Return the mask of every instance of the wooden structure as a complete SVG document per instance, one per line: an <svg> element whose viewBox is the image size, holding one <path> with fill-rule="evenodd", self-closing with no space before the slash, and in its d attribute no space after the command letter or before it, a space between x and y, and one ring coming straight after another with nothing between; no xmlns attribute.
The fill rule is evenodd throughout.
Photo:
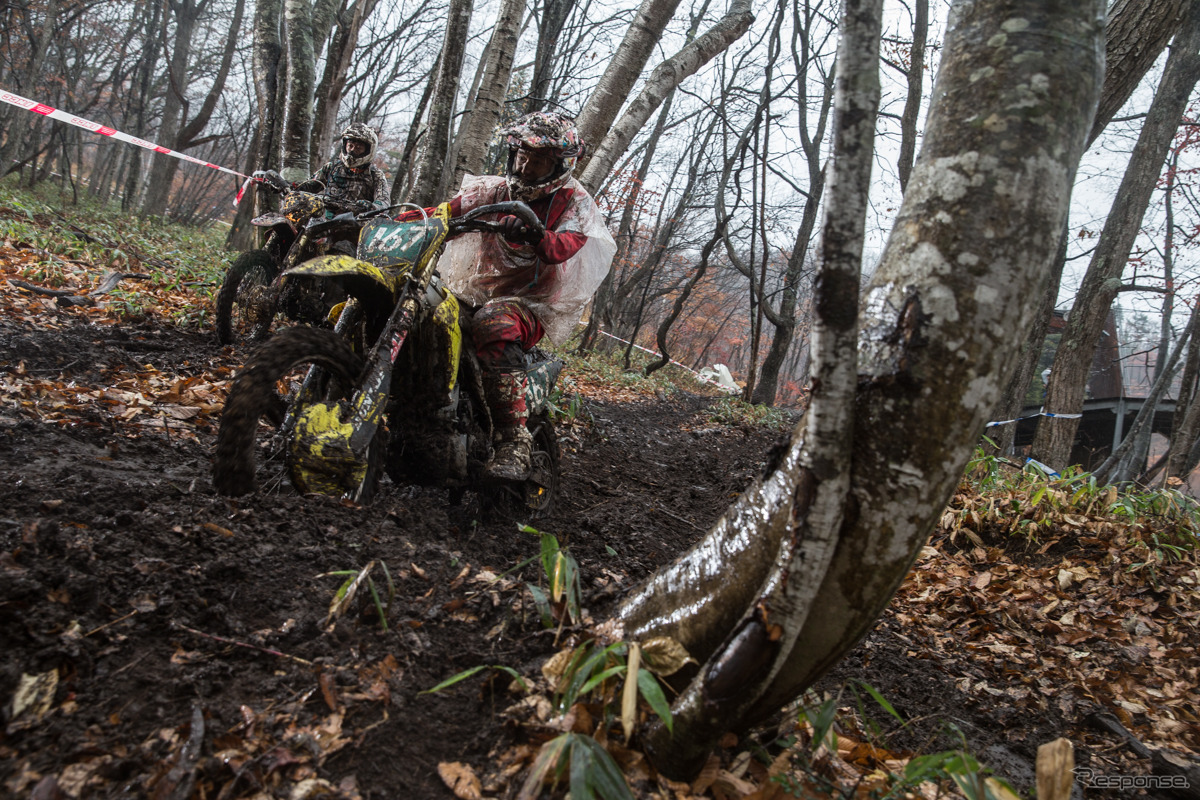
<svg viewBox="0 0 1200 800"><path fill-rule="evenodd" d="M1117 323L1114 313L1110 311L1102 336L1095 350L1082 416L1071 455L1071 463L1078 463L1088 470L1096 468L1118 446L1130 429L1148 394L1151 384L1153 351L1133 344L1120 342L1117 335ZM1022 410L1013 443L1019 452L1031 445L1041 406L1031 406ZM1173 424L1176 393L1173 386L1159 402L1155 411L1152 428L1155 433L1169 435ZM1048 333L1060 332L1066 327L1063 312L1055 311Z"/></svg>

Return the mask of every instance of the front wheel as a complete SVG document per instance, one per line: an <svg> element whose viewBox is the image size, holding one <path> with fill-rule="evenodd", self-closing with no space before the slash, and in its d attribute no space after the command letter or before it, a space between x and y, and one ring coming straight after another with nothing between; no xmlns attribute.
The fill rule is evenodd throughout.
<svg viewBox="0 0 1200 800"><path fill-rule="evenodd" d="M228 269L217 295L215 312L217 337L222 346L264 338L269 330L275 304L272 284L279 270L279 263L265 248L242 253Z"/></svg>
<svg viewBox="0 0 1200 800"><path fill-rule="evenodd" d="M330 331L304 328L291 328L282 331L263 344L251 357L235 379L221 417L213 468L213 484L221 494L238 495L252 491L256 482L255 450L260 431L260 419L265 416L278 420L281 407L289 408L292 404L280 394L287 394L294 401L296 388L311 365L321 370L309 384L314 396L324 399L348 397L364 363L343 338ZM275 447L267 453L272 458L282 453L283 447Z"/></svg>

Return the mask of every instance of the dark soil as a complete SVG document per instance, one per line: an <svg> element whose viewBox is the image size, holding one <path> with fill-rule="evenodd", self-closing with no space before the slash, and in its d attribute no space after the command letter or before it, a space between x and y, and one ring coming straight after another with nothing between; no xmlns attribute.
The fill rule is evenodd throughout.
<svg viewBox="0 0 1200 800"><path fill-rule="evenodd" d="M26 798L44 777L42 797L289 797L280 776L321 778L345 794L295 794L375 798L447 798L453 796L437 772L440 762L464 762L483 775L520 736L498 712L515 701L504 680L486 681L483 673L438 694L420 694L463 669L502 664L530 677L558 647L528 600L523 583L540 579L537 560L489 584L484 570L500 576L538 553L538 538L507 517L481 515L470 497L454 506L445 491L384 484L372 505L357 508L324 498L298 496L285 484L233 500L216 495L209 482L213 427L200 428L198 442L168 431L125 428L100 415L72 425L36 421L11 411L0 411L0 692L5 701L0 757L0 795ZM559 502L535 527L558 537L580 563L587 610L599 619L613 598L691 545L760 469L778 434L762 429L714 427L704 417L711 398L680 393L632 402L584 401L581 423L562 431L563 480ZM1029 765L1036 745L1062 732L1062 719L1015 720L965 701L935 661L909 657L910 646L894 621L873 632L826 683L857 677L875 686L907 716L924 720L911 728L911 746L930 745L947 716L958 724L977 753L1000 753L999 771L1028 786L1012 765ZM186 375L188 364L207 364L217 351L212 338L160 328L115 329L79 323L48 331L2 322L0 364L104 387L114 369L145 366ZM372 561L386 563L397 586L386 632L370 607L326 626L327 609L342 579L323 573L362 568ZM58 677L40 717L8 718L22 675Z"/></svg>

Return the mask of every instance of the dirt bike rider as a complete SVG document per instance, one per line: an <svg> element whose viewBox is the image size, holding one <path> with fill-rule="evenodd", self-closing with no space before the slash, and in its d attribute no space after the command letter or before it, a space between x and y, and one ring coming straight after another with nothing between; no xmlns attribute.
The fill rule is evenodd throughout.
<svg viewBox="0 0 1200 800"><path fill-rule="evenodd" d="M318 181L323 184L325 193L332 199L354 204L356 212L386 207L390 201L389 183L383 171L372 163L376 154L378 138L374 130L362 122L353 122L342 132L338 155L321 167L306 183Z"/></svg>
<svg viewBox="0 0 1200 800"><path fill-rule="evenodd" d="M505 234L479 233L453 238L440 258L438 269L444 283L466 302L480 307L472 315L470 331L484 374L484 386L495 429L495 452L485 471L490 478L508 481L525 480L531 469L531 436L527 428L525 354L545 336L561 343L571 334L583 310L608 271L616 246L590 194L570 175L585 147L571 118L552 112L533 112L497 130L509 149L505 176L467 176L451 204L451 216L458 216L482 205L513 200L526 202L546 227L542 235L513 215L500 218ZM400 218L411 220L414 211Z"/></svg>

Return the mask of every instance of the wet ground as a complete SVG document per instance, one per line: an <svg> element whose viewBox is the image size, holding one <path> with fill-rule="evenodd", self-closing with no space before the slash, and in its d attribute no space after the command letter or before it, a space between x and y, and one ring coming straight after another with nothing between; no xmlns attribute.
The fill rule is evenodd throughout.
<svg viewBox="0 0 1200 800"><path fill-rule="evenodd" d="M452 798L438 767L457 762L486 775L524 739L501 712L517 700L505 672L482 673L440 693L421 692L472 666L502 665L529 676L557 649L555 631L545 629L524 585L540 582L539 539L508 516L484 516L470 498L453 506L444 491L384 484L374 503L361 508L326 498L297 496L285 482L232 501L214 493L209 479L216 415L203 388L213 375L226 378L241 355L218 349L210 336L150 325L116 327L69 319L52 328L12 318L0 321L0 359L10 401L0 407L0 693L5 702L0 754L0 793L10 797L281 797ZM533 526L558 538L580 563L585 608L596 619L613 599L694 542L762 466L778 433L756 427L715 425L708 417L713 398L678 392L670 396L583 397L576 419L562 428L563 480L558 504ZM826 682L826 689L856 677L880 690L912 724L895 746L929 750L947 746L946 722L954 722L972 748L1028 788L1036 746L1071 728L1058 711L1019 717L960 692L945 665L922 654L891 614ZM369 566L381 595L390 576L396 590L383 628L373 603L359 603L335 621L328 613L344 575ZM155 376L181 411L143 412L130 395L105 395L106 387L138 387ZM15 389L46 380L45 390Z"/></svg>

